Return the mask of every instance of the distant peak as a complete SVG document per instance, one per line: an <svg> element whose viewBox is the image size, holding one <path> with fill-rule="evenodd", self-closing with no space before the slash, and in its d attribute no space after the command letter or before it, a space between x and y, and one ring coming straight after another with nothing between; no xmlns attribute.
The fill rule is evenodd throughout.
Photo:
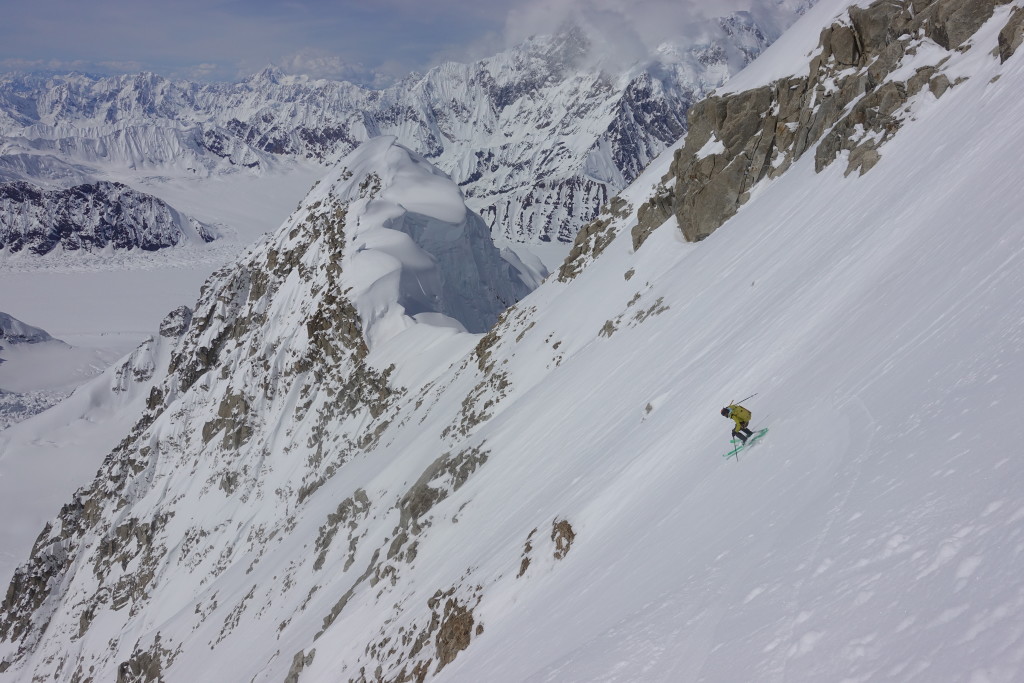
<svg viewBox="0 0 1024 683"><path fill-rule="evenodd" d="M54 340L52 336L44 330L34 327L23 322L6 313L0 312L0 339L5 340L11 343L35 343Z"/></svg>
<svg viewBox="0 0 1024 683"><path fill-rule="evenodd" d="M279 67L272 65L268 65L267 67L256 73L247 80L250 82L266 82L274 84L278 84L285 74Z"/></svg>

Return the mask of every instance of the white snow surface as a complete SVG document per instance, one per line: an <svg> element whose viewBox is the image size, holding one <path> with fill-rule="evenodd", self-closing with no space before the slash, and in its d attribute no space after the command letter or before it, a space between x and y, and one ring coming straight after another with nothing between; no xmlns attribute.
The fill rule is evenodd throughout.
<svg viewBox="0 0 1024 683"><path fill-rule="evenodd" d="M462 435L446 432L480 382L471 350L481 337L425 322L376 339L370 357L380 368L395 363L409 397L375 449L346 460L308 500L230 493L203 484L224 462L184 469L166 452L124 519L175 511L171 531L206 523L212 556L189 565L184 550L162 559L152 595L138 613L101 607L80 639L76 602L97 588L86 567L68 582L66 597L36 652L0 680L52 677L63 656L77 653L98 679L113 679L136 647L147 649L157 636L181 652L162 672L167 680L284 680L299 652L308 656L299 681L348 680L377 666L367 647L388 640L394 647L431 620L430 599L449 588L472 607L475 629L469 646L430 679L440 681L1017 681L1024 677L1024 470L1016 424L1024 375L1024 225L1017 198L1024 176L1024 54L1001 65L991 52L1009 10L1005 7L947 67L970 77L937 100L926 94L870 173L844 179L840 162L815 175L810 154L780 177L757 187L739 213L701 244L685 244L670 221L632 254L627 222L606 252L569 284L548 280L507 315L490 355L509 385L490 394L489 417ZM400 498L440 454L473 447L487 451L487 461L432 508L414 558L373 586L358 577L391 545ZM259 472L257 492L295 487L313 447L300 423L261 424L266 450L237 452L232 467ZM727 401L752 394L753 426L771 428L760 444L727 462L729 424L717 411ZM368 496L368 512L328 547L323 568L311 567L325 519L358 489ZM5 453L24 454L56 422L75 414L63 406L4 433ZM366 235L367 247L414 268L420 255L407 245ZM555 560L552 525L569 521L576 537L564 559ZM67 441L79 447L65 459L103 457L67 426ZM369 302L372 278L357 274L357 301ZM124 426L89 423L112 444ZM384 677L397 675L400 663L382 647ZM438 220L455 217L442 195ZM10 545L22 553L32 541L21 535ZM389 194L384 221L402 200Z"/></svg>

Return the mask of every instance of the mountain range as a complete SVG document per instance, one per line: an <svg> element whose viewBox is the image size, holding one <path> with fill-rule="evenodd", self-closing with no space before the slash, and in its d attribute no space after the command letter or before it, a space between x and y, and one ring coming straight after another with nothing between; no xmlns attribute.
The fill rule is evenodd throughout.
<svg viewBox="0 0 1024 683"><path fill-rule="evenodd" d="M602 56L607 50L594 35L571 25L553 36L537 36L495 56L467 64L449 62L379 91L345 82L307 79L269 68L237 84L214 84L172 80L150 73L103 78L80 75L39 76L11 74L0 77L0 178L58 185L88 182L97 176L126 182L152 176L204 177L233 172L262 174L288 171L287 160L305 160L327 165L372 137L391 135L447 172L466 193L468 206L483 216L496 235L517 242L571 242L580 226L595 217L600 206L637 176L650 161L686 131L685 110L752 60L811 3L804 0L773 0L757 13L735 12L686 29L701 38L666 42L640 61L621 64Z"/></svg>

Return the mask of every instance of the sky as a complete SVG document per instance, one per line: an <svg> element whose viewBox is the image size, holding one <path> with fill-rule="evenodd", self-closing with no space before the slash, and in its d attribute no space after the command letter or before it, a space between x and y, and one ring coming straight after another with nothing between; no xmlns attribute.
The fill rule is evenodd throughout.
<svg viewBox="0 0 1024 683"><path fill-rule="evenodd" d="M37 0L33 2L6 3L0 25L0 71L79 71L104 74L151 71L170 77L220 81L235 81L273 64L287 72L380 85L416 70L421 72L445 60L468 61L490 55L533 34L549 32L570 17L582 19L603 31L609 43L650 42L684 30L700 12L719 13L773 0L434 0L182 0L171 3L148 0Z"/></svg>

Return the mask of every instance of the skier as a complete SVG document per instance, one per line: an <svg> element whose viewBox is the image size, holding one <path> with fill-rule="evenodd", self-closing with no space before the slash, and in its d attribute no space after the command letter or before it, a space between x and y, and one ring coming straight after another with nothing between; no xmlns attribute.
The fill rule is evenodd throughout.
<svg viewBox="0 0 1024 683"><path fill-rule="evenodd" d="M731 404L721 410L721 414L726 417L731 418L735 423L736 427L732 432L732 436L739 439L745 445L748 438L752 435L752 431L748 427L751 417L750 411L741 405Z"/></svg>

